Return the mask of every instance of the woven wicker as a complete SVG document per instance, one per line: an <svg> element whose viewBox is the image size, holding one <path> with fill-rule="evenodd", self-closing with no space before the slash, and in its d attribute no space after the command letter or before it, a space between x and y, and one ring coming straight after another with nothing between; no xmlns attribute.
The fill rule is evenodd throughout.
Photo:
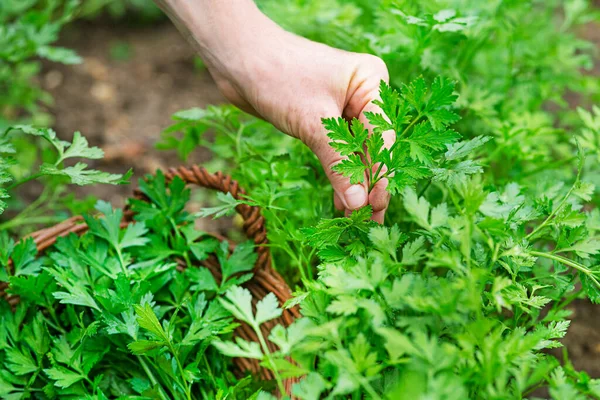
<svg viewBox="0 0 600 400"><path fill-rule="evenodd" d="M252 279L244 285L253 295L253 305L269 293L273 292L282 304L292 296L289 288L281 276L272 268L270 253L267 245L267 238L264 219L261 215L258 207L242 204L237 206L236 210L243 219L243 230L247 237L255 242L258 257L253 271L254 275ZM231 194L234 198L239 199L244 192L232 178L219 172L212 174L202 167L194 166L190 168L184 167L172 168L165 174L167 181L171 181L174 177L178 176L186 183ZM39 253L43 252L54 244L58 238L73 233L81 235L89 229L81 216L75 216L51 227L34 232L30 236L34 239ZM249 371L255 374L259 374L264 379L273 379L272 372L259 366L258 360L237 358L233 360L239 374ZM278 324L288 326L299 316L296 308L284 310L282 314L278 319L270 321L262 326L263 335L267 337L272 327ZM237 336L250 341L259 341L256 334L247 324L243 324L233 333ZM214 256L201 263L210 270L217 280L221 279L220 266ZM0 297L4 297L11 305L16 305L20 299L6 292L7 283L0 282ZM291 394L291 386L298 380L292 378L284 381L287 396ZM122 226L126 226L134 220L132 212L126 212ZM277 349L276 345L267 340L267 345L272 351ZM136 190L136 197L143 198L140 192ZM181 263L178 269L185 269L185 264Z"/></svg>

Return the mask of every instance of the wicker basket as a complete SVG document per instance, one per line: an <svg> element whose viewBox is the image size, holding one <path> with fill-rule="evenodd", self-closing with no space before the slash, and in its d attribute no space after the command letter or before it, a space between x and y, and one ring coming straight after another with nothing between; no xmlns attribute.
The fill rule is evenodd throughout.
<svg viewBox="0 0 600 400"><path fill-rule="evenodd" d="M253 295L253 305L269 293L273 292L282 304L292 296L289 288L281 276L272 268L270 253L267 245L267 238L264 219L261 215L258 207L242 204L237 206L236 210L243 219L243 230L247 237L255 242L258 257L253 271L254 275L252 279L244 285ZM202 167L194 166L190 168L185 167L171 168L165 175L168 182L177 176L187 183L231 194L236 200L244 192L232 178L219 172L212 174ZM88 228L81 216L75 216L51 227L34 232L30 235L34 240L40 253L53 245L59 237L74 233L80 235L86 232ZM239 374L249 371L255 374L259 374L264 379L273 379L272 372L259 366L258 360L252 359L237 358L233 360ZM299 314L296 308L285 309L278 319L270 321L262 326L263 335L267 337L272 327L278 324L289 326ZM237 336L250 341L259 341L256 334L247 324L243 324L233 333ZM215 256L201 263L209 269L217 280L221 279L220 267ZM6 292L7 286L6 282L0 282L0 297L4 297L11 305L15 305L19 302L19 298ZM291 394L291 387L298 379L291 378L284 381L287 396ZM127 212L122 223L123 228L133 221L132 212ZM268 340L267 345L272 351L278 348ZM184 269L186 264L180 263L179 268ZM136 191L136 197L143 198L141 194Z"/></svg>

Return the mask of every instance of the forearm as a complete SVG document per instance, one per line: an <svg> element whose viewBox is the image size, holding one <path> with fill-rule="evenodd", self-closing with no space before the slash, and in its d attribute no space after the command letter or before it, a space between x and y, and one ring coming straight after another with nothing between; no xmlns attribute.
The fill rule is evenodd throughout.
<svg viewBox="0 0 600 400"><path fill-rule="evenodd" d="M255 49L273 32L280 29L277 25L265 16L257 7L252 0L155 0L200 54L204 61L218 68L223 63L234 58L238 59L244 55L239 52L251 52Z"/></svg>

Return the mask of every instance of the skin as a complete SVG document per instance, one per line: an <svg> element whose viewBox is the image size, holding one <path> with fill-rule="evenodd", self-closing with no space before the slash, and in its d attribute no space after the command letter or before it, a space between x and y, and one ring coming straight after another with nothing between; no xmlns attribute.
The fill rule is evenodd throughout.
<svg viewBox="0 0 600 400"><path fill-rule="evenodd" d="M382 223L389 201L389 196L385 190L388 181L382 180L368 193L368 181L360 185L351 185L348 179L332 171L332 167L344 158L330 147L327 133L321 125L321 117L342 116L347 119L358 118L369 128L364 111L381 112L372 102L378 97L378 87L381 80L388 81L388 72L383 60L371 55L347 52L302 38L284 30L260 12L252 0L156 0L157 4L162 8L199 53L223 95L233 104L245 111L268 121L284 133L299 139L313 151L320 161L333 187L335 207L347 213L369 204L374 208L373 219ZM383 138L388 148L393 142L393 133L386 133Z"/></svg>

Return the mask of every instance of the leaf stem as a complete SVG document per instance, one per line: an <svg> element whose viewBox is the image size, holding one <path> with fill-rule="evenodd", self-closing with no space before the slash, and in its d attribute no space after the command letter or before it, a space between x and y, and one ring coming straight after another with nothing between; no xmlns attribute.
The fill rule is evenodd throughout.
<svg viewBox="0 0 600 400"><path fill-rule="evenodd" d="M547 258L558 262L571 267L579 271L584 274L600 289L600 283L594 274L590 269L583 265L567 258L554 254L553 254L531 250L530 249L529 254L533 256Z"/></svg>
<svg viewBox="0 0 600 400"><path fill-rule="evenodd" d="M401 135L397 135L396 139L394 143L391 147L389 151L391 155L392 154L400 142L398 139L402 138L410 129L411 128L421 119L422 115L420 112L415 119L399 134Z"/></svg>
<svg viewBox="0 0 600 400"><path fill-rule="evenodd" d="M158 382L154 375L143 358L142 356L137 356L138 359L141 365L153 386L158 386L159 390L159 394L162 400L168 400L168 398L164 392L163 388L162 387Z"/></svg>
<svg viewBox="0 0 600 400"><path fill-rule="evenodd" d="M52 216L46 216L27 218L18 218L18 216L15 218L0 224L0 231L5 230L11 229L15 227L20 226L40 224L54 223L59 222L64 220L64 217Z"/></svg>
<svg viewBox="0 0 600 400"><path fill-rule="evenodd" d="M384 166L384 162L380 162L376 172L375 173L374 178L370 179L369 192L373 189L376 183L383 178L382 176L380 179L379 175ZM390 174L385 174L384 177L385 177L389 175ZM372 171L372 168L369 169Z"/></svg>
<svg viewBox="0 0 600 400"><path fill-rule="evenodd" d="M33 174L28 176L28 177L23 179L19 181L16 181L12 184L7 187L6 188L7 191L12 190L21 185L28 182L36 179L44 175L40 172Z"/></svg>
<svg viewBox="0 0 600 400"><path fill-rule="evenodd" d="M125 275L126 276L128 276L128 272L125 266L124 258L120 248L117 244L115 247L115 248L119 261L120 266L122 271Z"/></svg>
<svg viewBox="0 0 600 400"><path fill-rule="evenodd" d="M187 384L187 380L185 376L184 370L174 347L170 340L168 340L167 345L171 353L172 353L177 365L180 372L181 377L183 381L182 384L185 391L187 400L192 400L191 393L191 387Z"/></svg>
<svg viewBox="0 0 600 400"><path fill-rule="evenodd" d="M259 342L268 361L272 369L276 379L279 391L280 391L281 395L285 395L285 387L283 383L282 379L277 369L273 360L269 349L267 345L261 330L259 326L252 324L252 326L257 335Z"/></svg>
<svg viewBox="0 0 600 400"><path fill-rule="evenodd" d="M563 208L576 186L580 180L582 169L582 165L578 165L578 171L576 176L575 181L567 193L564 197L561 202L539 226L526 236L526 240L533 236L547 225L554 216Z"/></svg>

